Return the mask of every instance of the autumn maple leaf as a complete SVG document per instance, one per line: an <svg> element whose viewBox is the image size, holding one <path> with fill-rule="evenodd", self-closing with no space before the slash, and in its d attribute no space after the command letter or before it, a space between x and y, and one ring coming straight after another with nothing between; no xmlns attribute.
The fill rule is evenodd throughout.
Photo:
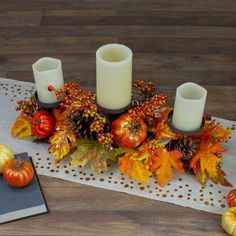
<svg viewBox="0 0 236 236"><path fill-rule="evenodd" d="M214 139L216 139L218 141L223 142L227 141L229 137L232 133L232 130L228 128L226 129L225 130L223 125L218 125L215 129L212 135Z"/></svg>
<svg viewBox="0 0 236 236"><path fill-rule="evenodd" d="M217 126L217 124L215 120L214 120L210 122L205 124L204 127L204 128L199 134L195 135L192 137L193 139L208 140L212 137L212 134Z"/></svg>
<svg viewBox="0 0 236 236"><path fill-rule="evenodd" d="M91 163L91 168L95 171L97 175L101 173L102 171L106 171L107 169L107 161L108 159L112 159L112 153L105 151L101 144L100 144L96 142L84 139L79 139L77 145L77 149L71 156L72 160L70 162L73 167L84 166L89 162Z"/></svg>
<svg viewBox="0 0 236 236"><path fill-rule="evenodd" d="M155 174L157 178L157 180L160 186L164 186L167 182L170 179L174 177L172 168L176 169L178 171L182 174L184 173L184 171L182 163L180 159L182 157L182 153L176 150L170 151L170 152L165 148L159 148L158 155L153 156L152 158L153 164L151 167L151 169Z"/></svg>
<svg viewBox="0 0 236 236"><path fill-rule="evenodd" d="M49 141L51 144L48 149L49 153L51 153L54 155L55 161L56 163L60 161L65 156L69 153L72 148L76 146L77 141L76 137L74 133L71 129L67 130L61 130L57 131L50 137Z"/></svg>
<svg viewBox="0 0 236 236"><path fill-rule="evenodd" d="M157 124L155 128L155 136L157 140L167 139L171 139L175 137L176 136L170 129L168 125L164 122L161 122L157 123Z"/></svg>
<svg viewBox="0 0 236 236"><path fill-rule="evenodd" d="M132 151L134 152L131 151L127 152L126 153L123 157L119 158L118 163L120 170L123 175L128 174L130 178L138 180L141 184L142 183L146 184L149 180L149 178L152 174L152 172L146 168L143 162L138 159L137 160L138 154L138 152Z"/></svg>
<svg viewBox="0 0 236 236"><path fill-rule="evenodd" d="M224 142L228 140L229 136L232 134L232 130L228 128L225 129L223 125L221 125L217 124L215 120L214 120L210 122L205 124L204 128L200 134L192 137L194 139L206 140L210 140L210 139L214 141Z"/></svg>
<svg viewBox="0 0 236 236"><path fill-rule="evenodd" d="M208 176L213 182L217 182L222 184L223 185L230 185L224 177L225 174L221 168L221 160L220 155L226 150L217 142L213 142L213 143L209 140L207 140L201 143L198 151L193 157L190 163L190 168L194 169L193 170L195 175L199 177L201 184L205 184L207 177Z"/></svg>
<svg viewBox="0 0 236 236"><path fill-rule="evenodd" d="M25 116L23 112L17 117L17 118L11 129L11 132L12 136L17 137L20 139L30 136L32 134L31 127L31 118Z"/></svg>
<svg viewBox="0 0 236 236"><path fill-rule="evenodd" d="M172 109L171 108L167 106L166 108L165 106L165 109L160 110L159 114L160 112L160 121L166 121L167 123L168 116L170 112Z"/></svg>
<svg viewBox="0 0 236 236"><path fill-rule="evenodd" d="M200 163L201 172L204 173L204 171L207 171L211 173L216 173L217 171L216 167L220 160L219 156L215 155L217 154L221 154L225 151L224 149L218 142L212 143L208 140L201 143L198 151L193 157L191 161L190 166L193 170L196 176L197 174L197 165L199 161Z"/></svg>

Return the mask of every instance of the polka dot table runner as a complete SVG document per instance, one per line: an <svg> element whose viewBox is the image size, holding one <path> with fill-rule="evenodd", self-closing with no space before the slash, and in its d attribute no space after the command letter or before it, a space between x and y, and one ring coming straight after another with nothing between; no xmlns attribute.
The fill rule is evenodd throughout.
<svg viewBox="0 0 236 236"><path fill-rule="evenodd" d="M149 184L144 185L130 179L126 176L122 176L119 171L116 163L109 162L108 166L108 170L98 176L91 170L89 165L82 168L74 168L69 165L69 159L65 159L60 164L55 164L52 155L48 154L47 149L49 144L40 142L36 143L26 139L21 140L11 137L10 131L11 127L19 113L15 111L16 101L22 99L27 99L35 90L34 83L22 82L13 80L0 78L0 127L1 133L0 138L0 142L8 145L15 153L26 152L32 157L38 174L62 179L101 188L122 192L156 200L172 203L183 206L218 214L222 214L227 207L226 199L226 195L230 188L217 185L209 180L205 186L201 186L193 176L189 174L181 175L175 172L175 178L170 181L166 186L161 188L157 183L154 178L150 178ZM223 161L224 169L227 175L227 179L236 187L236 135L235 132L224 146L228 151L224 154ZM236 125L236 122L216 118L217 121L234 130Z"/></svg>

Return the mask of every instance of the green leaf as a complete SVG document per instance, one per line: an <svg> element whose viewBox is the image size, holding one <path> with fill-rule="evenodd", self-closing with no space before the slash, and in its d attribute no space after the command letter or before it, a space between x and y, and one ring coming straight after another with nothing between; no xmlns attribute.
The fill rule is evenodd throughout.
<svg viewBox="0 0 236 236"><path fill-rule="evenodd" d="M77 150L71 155L72 161L71 159L71 164L73 167L84 166L89 162L91 162L91 168L97 173L95 174L99 174L103 171L107 171L107 160L110 159L114 160L114 155L110 152L105 151L102 146L98 143L94 141L84 140L86 139L80 139L77 144Z"/></svg>

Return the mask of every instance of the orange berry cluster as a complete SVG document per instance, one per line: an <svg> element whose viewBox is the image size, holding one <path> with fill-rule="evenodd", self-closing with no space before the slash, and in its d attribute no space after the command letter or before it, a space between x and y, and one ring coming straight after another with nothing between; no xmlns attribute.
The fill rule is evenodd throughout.
<svg viewBox="0 0 236 236"><path fill-rule="evenodd" d="M160 107L161 106L165 105L167 97L166 96L161 94L162 95L155 95L151 98L149 99L137 106L130 108L129 111L128 111L131 116L135 118L139 118L144 119L148 117L149 116L153 117L154 115L154 111Z"/></svg>
<svg viewBox="0 0 236 236"><path fill-rule="evenodd" d="M79 85L75 82L66 82L63 89L56 91L57 100L61 100L60 105L68 110L71 115L77 115L81 117L83 121L83 125L88 127L90 129L91 133L94 132L96 133L97 139L103 146L106 150L110 150L113 142L112 134L108 133L104 133L107 131L107 127L109 122L105 117L98 112L97 106L95 100L95 94L91 91L85 91L81 89Z"/></svg>
<svg viewBox="0 0 236 236"><path fill-rule="evenodd" d="M90 124L90 130L97 133L101 132L103 130L104 126L105 125L103 121L99 119L95 120Z"/></svg>
<svg viewBox="0 0 236 236"><path fill-rule="evenodd" d="M112 150L113 139L113 135L110 133L105 133L103 134L99 134L98 137L98 142L101 143L105 150L110 151Z"/></svg>
<svg viewBox="0 0 236 236"><path fill-rule="evenodd" d="M138 94L135 94L141 96L143 101L147 100L147 99L152 97L156 89L154 83L152 82L145 82L142 80L135 80L133 84L135 89L137 89Z"/></svg>
<svg viewBox="0 0 236 236"><path fill-rule="evenodd" d="M37 104L35 100L35 97L33 96L31 97L27 100L21 100L17 101L18 106L15 108L16 110L17 111L23 110L21 111L27 116L32 117L37 109L37 107L38 109Z"/></svg>
<svg viewBox="0 0 236 236"><path fill-rule="evenodd" d="M67 108L69 112L73 113L78 111L79 110L85 110L93 112L93 111L96 112L97 111L97 107L95 103L95 97L93 92L91 91L87 91L81 90L79 85L75 82L69 82L65 83L64 88L56 91L56 93L57 99L61 101L60 104L61 107ZM91 116L89 115L91 114L84 115L88 117Z"/></svg>

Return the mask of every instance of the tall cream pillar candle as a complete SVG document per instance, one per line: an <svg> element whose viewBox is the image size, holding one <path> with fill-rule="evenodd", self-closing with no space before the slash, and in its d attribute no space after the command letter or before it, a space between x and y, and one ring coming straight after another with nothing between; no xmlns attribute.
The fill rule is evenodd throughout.
<svg viewBox="0 0 236 236"><path fill-rule="evenodd" d="M32 65L34 77L35 79L36 87L38 98L40 102L47 103L54 103L58 102L57 97L56 99L55 91L50 91L49 85L50 87L57 90L63 88L64 82L63 78L61 61L58 59L47 57L43 57L37 61Z"/></svg>
<svg viewBox="0 0 236 236"><path fill-rule="evenodd" d="M96 53L96 89L97 101L98 105L106 109L112 110L116 110L121 109L127 107L131 103L132 77L132 52L127 46L120 44L108 44L99 48Z"/></svg>
<svg viewBox="0 0 236 236"><path fill-rule="evenodd" d="M207 93L206 89L200 86L195 83L189 82L187 82L178 87L176 91L176 95L173 116L172 123L174 126L176 128L183 131L193 131L199 129L201 125Z"/></svg>

